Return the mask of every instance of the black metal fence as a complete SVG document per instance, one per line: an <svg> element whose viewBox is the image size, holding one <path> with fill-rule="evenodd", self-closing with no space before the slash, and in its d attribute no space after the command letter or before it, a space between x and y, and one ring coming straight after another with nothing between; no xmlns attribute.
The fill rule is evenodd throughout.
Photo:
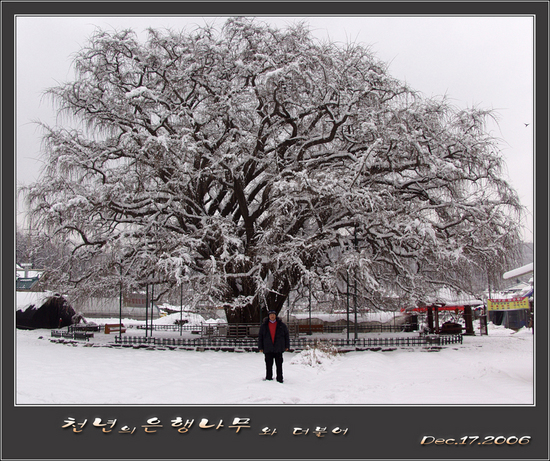
<svg viewBox="0 0 550 461"><path fill-rule="evenodd" d="M405 332L413 331L412 327L408 324L399 324L395 325L391 324L357 324L356 328L354 324L350 324L348 332L351 334L355 332L361 333L382 332L386 333ZM323 333L341 333L347 330L347 325L340 324L338 325L328 325L324 324L322 329ZM306 325L300 325L300 331L302 332L309 327Z"/></svg>
<svg viewBox="0 0 550 461"><path fill-rule="evenodd" d="M99 332L100 330L100 326L95 324L92 325L88 324L74 324L68 326L68 331L71 332Z"/></svg>
<svg viewBox="0 0 550 461"><path fill-rule="evenodd" d="M426 335L395 338L388 337L384 338L359 338L355 340L337 339L321 340L317 338L291 338L290 343L290 350L302 350L320 343L328 344L340 350L367 350L375 348L409 347L422 346L439 346L463 343L463 335ZM115 336L115 344L126 345L177 347L194 349L225 350L241 350L250 351L257 350L257 341L252 338L216 338L212 337L190 338L168 338L125 336Z"/></svg>
<svg viewBox="0 0 550 461"><path fill-rule="evenodd" d="M215 337L244 338L249 337L253 338L258 336L260 325L256 324L230 324L229 323L218 323L187 324L179 325L169 325L155 324L146 326L142 325L137 326L137 329L146 329L150 331L186 331L202 335L200 336ZM290 336L297 335L297 331L292 323L289 327Z"/></svg>
<svg viewBox="0 0 550 461"><path fill-rule="evenodd" d="M84 331L74 330L70 331L56 330L51 330L51 337L55 337L67 339L80 340L84 340L89 341L90 338L93 337L93 333L88 332Z"/></svg>
<svg viewBox="0 0 550 461"><path fill-rule="evenodd" d="M142 329L162 331L194 331L201 332L201 325L187 324L180 325L172 324L163 325L161 324L154 324L152 325L139 325L135 327L138 329Z"/></svg>
<svg viewBox="0 0 550 461"><path fill-rule="evenodd" d="M257 337L259 330L259 324L238 324L216 323L204 323L202 324L167 325L155 324L146 326L142 325L137 326L136 329L147 329L150 331L191 331L204 336L223 336L239 338L248 337ZM341 333L345 331L348 325L343 324L334 325L320 324L313 324L310 326L306 324L287 323L291 337L300 334L306 334L310 331L313 333ZM394 325L390 324L358 324L356 328L353 324L350 324L349 333L352 334L356 331L359 333L365 333L378 332L385 333L408 332L413 330L409 324Z"/></svg>

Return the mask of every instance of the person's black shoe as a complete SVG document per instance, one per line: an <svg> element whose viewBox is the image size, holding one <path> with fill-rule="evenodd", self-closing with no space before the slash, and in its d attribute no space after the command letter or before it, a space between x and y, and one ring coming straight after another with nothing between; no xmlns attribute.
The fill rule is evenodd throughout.
<svg viewBox="0 0 550 461"><path fill-rule="evenodd" d="M277 382L282 383L283 383L283 379L277 379Z"/></svg>
<svg viewBox="0 0 550 461"><path fill-rule="evenodd" d="M271 378L264 378L264 380L272 381L271 380L273 379Z"/></svg>

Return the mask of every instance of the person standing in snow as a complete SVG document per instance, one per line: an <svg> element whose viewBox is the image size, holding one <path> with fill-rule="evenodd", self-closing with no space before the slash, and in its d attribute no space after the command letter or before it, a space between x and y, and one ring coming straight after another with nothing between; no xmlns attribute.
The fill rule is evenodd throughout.
<svg viewBox="0 0 550 461"><path fill-rule="evenodd" d="M290 346L289 333L288 329L285 323L279 318L274 310L269 310L268 317L260 327L258 345L260 352L264 353L266 366L266 380L273 380L273 363L275 360L276 368L276 379L279 383L283 383L283 352L288 351Z"/></svg>

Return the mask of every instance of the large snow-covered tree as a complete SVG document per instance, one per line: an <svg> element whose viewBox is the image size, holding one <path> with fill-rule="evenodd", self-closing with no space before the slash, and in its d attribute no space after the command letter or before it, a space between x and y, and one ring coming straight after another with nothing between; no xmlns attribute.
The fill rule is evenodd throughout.
<svg viewBox="0 0 550 461"><path fill-rule="evenodd" d="M219 31L208 26L188 32L150 30L143 44L131 30L115 32L97 31L75 58L76 80L48 90L62 115L69 116L66 126L45 127L44 148L46 164L40 179L26 190L35 223L74 245L63 281L77 288L106 286L109 280L137 288L152 280L167 287L191 281L225 308L230 321L257 321L265 309L280 310L291 289L302 283L315 283L331 291L351 274L371 302L378 305L398 299L400 303L417 303L444 286L467 290L472 269L491 270L502 266L518 239L517 213L520 208L516 194L502 178L500 157L496 141L486 132L487 111L455 108L444 99L427 99L389 75L386 67L362 45L343 45L315 40L302 23L280 30L247 18L232 18ZM78 270L71 270L71 260L78 261Z"/></svg>

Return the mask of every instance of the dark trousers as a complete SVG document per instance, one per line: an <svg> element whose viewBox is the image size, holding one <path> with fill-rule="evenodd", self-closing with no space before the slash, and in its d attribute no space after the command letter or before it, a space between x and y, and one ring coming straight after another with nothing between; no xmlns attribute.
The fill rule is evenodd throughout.
<svg viewBox="0 0 550 461"><path fill-rule="evenodd" d="M276 353L275 351L271 353L264 353L265 357L266 369L266 379L271 380L273 377L273 361L275 361L276 367L276 377L277 381L283 381L283 371L282 367L283 361L283 352Z"/></svg>

